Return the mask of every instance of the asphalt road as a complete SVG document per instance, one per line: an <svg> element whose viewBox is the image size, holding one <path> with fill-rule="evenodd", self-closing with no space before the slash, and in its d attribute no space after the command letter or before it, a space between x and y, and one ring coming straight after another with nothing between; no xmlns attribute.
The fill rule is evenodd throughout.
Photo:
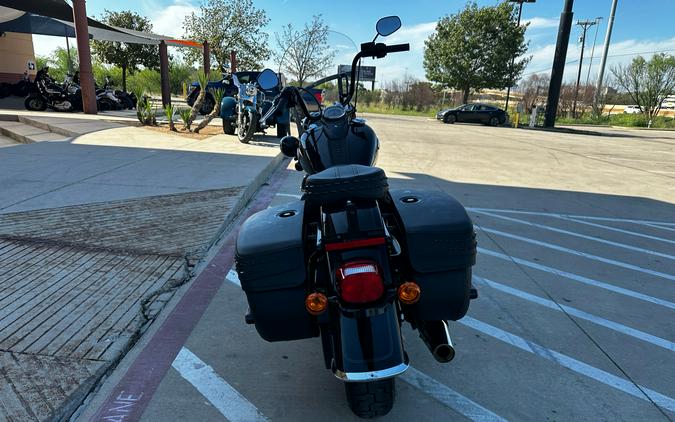
<svg viewBox="0 0 675 422"><path fill-rule="evenodd" d="M479 257L473 276L480 298L472 302L467 318L449 325L458 356L449 364L436 363L414 331L404 328L405 342L413 368L397 380L397 403L386 421L433 420L560 420L675 420L675 133L609 130L606 136L578 135L466 125L447 125L421 118L367 116L382 141L379 164L387 171L392 186L441 189L455 196L470 210L479 234ZM266 343L244 322L246 300L232 273L211 290L214 297L185 342L155 391L125 391L105 386L82 417L89 421L93 409L101 410L93 420L126 420L124 411L143 401L142 420L246 421L251 420L296 421L354 421L346 403L342 384L323 368L319 339L282 343ZM285 169L257 206L285 203L299 195L300 173ZM132 357L118 372L134 367ZM110 385L120 380L114 373ZM114 398L102 405L102 397ZM227 254L227 241L220 253Z"/></svg>

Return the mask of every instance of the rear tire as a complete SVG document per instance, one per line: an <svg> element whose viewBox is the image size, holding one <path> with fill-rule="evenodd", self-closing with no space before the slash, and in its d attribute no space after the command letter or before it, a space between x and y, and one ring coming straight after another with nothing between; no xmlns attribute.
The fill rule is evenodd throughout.
<svg viewBox="0 0 675 422"><path fill-rule="evenodd" d="M47 102L41 95L37 95L31 94L25 99L24 103L25 109L32 111L42 111L46 110L47 106Z"/></svg>
<svg viewBox="0 0 675 422"><path fill-rule="evenodd" d="M222 118L222 122L223 130L224 133L230 135L234 135L235 133L235 129L233 125L232 126L232 122L225 118Z"/></svg>
<svg viewBox="0 0 675 422"><path fill-rule="evenodd" d="M350 408L355 415L361 418L370 419L386 415L390 412L393 407L395 399L395 378L368 382L349 382L345 383L345 388L347 400Z"/></svg>
<svg viewBox="0 0 675 422"><path fill-rule="evenodd" d="M212 111L215 106L215 100L211 95L209 92L206 96L199 111L200 115L208 115Z"/></svg>
<svg viewBox="0 0 675 422"><path fill-rule="evenodd" d="M499 123L499 118L495 116L494 116L490 118L489 123L490 126L497 126Z"/></svg>
<svg viewBox="0 0 675 422"><path fill-rule="evenodd" d="M283 124L277 123L276 127L277 135L278 138L282 138L288 135L290 135L290 124Z"/></svg>

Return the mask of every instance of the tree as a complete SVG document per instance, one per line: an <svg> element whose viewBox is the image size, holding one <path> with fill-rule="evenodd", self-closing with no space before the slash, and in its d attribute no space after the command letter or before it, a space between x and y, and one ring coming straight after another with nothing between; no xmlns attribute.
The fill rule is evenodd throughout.
<svg viewBox="0 0 675 422"><path fill-rule="evenodd" d="M527 113L540 102L545 102L545 98L547 94L550 81L550 78L548 74L531 74L528 78L523 80L520 84L519 89L522 93L522 101L524 108Z"/></svg>
<svg viewBox="0 0 675 422"><path fill-rule="evenodd" d="M336 54L328 44L328 26L323 20L321 15L314 15L311 22L304 25L304 30L296 31L291 23L283 27L281 34L275 33L276 42L279 49L274 55L277 62L284 73L292 76L302 86L307 80L320 76L333 67L333 61Z"/></svg>
<svg viewBox="0 0 675 422"><path fill-rule="evenodd" d="M627 91L635 104L639 106L642 111L650 121L660 110L663 99L675 91L675 57L667 54L655 54L649 62L639 55L628 65L617 65L610 69L618 86Z"/></svg>
<svg viewBox="0 0 675 422"><path fill-rule="evenodd" d="M186 37L198 41L208 41L212 56L222 73L230 66L230 51L236 51L238 67L248 70L259 70L262 66L262 62L268 59L271 51L267 48L268 34L262 30L270 22L265 11L254 7L252 0L203 0L198 14L194 12L185 17L183 25ZM190 49L185 54L188 61L192 63L200 61L201 51Z"/></svg>
<svg viewBox="0 0 675 422"><path fill-rule="evenodd" d="M141 65L147 68L157 68L159 65L159 50L157 45L135 44L118 42L102 41L94 40L92 43L92 49L95 56L103 62L117 66L122 69L122 87L125 92L127 89L126 80L127 72L134 73ZM148 19L132 11L125 11L117 12L106 10L101 18L102 22L111 25L143 32L150 32L152 29L152 25Z"/></svg>
<svg viewBox="0 0 675 422"><path fill-rule="evenodd" d="M530 59L522 57L528 51L524 35L527 25L517 26L515 8L512 4L504 2L496 6L479 7L474 3L468 3L464 10L454 15L442 17L437 23L436 32L425 41L424 64L427 79L440 84L444 87L459 89L463 92L463 101L467 102L471 90L490 89L502 89L512 85L517 80ZM518 58L510 66L514 57Z"/></svg>

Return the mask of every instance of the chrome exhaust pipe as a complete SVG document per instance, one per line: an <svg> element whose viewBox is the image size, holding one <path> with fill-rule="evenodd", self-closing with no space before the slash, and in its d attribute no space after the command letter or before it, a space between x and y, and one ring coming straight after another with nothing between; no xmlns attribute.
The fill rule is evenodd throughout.
<svg viewBox="0 0 675 422"><path fill-rule="evenodd" d="M419 323L418 328L420 337L428 348L436 360L441 363L446 363L452 361L455 356L455 351L450 338L447 323L442 320L438 321L425 321Z"/></svg>

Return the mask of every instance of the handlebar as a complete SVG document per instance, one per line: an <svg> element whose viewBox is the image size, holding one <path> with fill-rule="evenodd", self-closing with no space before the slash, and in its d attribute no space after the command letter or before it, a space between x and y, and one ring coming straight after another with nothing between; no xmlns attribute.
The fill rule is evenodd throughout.
<svg viewBox="0 0 675 422"><path fill-rule="evenodd" d="M403 44L399 44L386 46L386 49L385 49L387 53L402 52L411 50L410 49L410 45L407 43Z"/></svg>

